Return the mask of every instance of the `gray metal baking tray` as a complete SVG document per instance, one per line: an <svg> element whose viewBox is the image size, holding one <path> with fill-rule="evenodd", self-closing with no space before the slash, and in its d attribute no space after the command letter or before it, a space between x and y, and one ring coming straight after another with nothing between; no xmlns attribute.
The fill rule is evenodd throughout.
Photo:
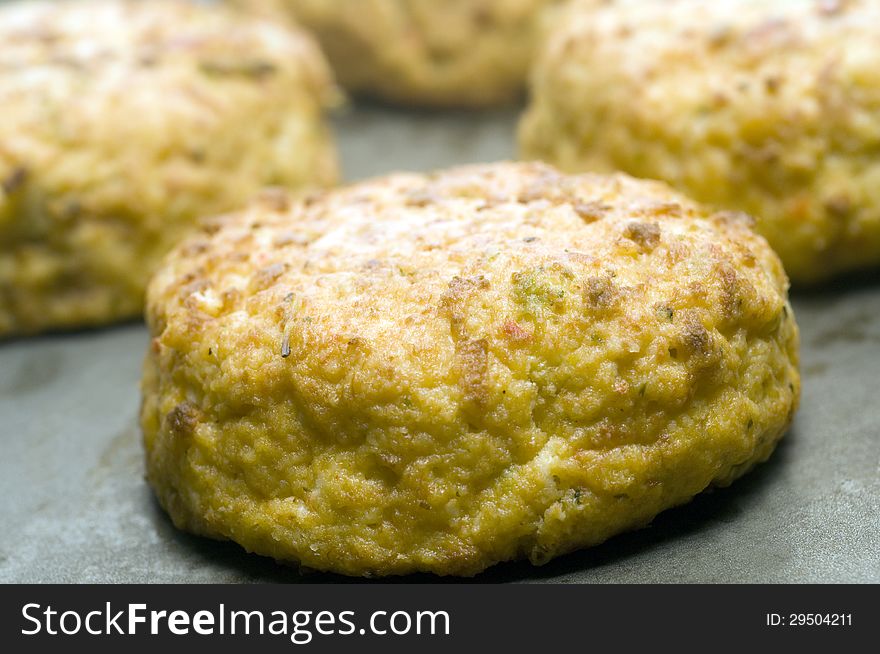
<svg viewBox="0 0 880 654"><path fill-rule="evenodd" d="M476 578L483 581L572 582L880 582L880 272L840 282L823 290L794 294L794 305L802 333L803 403L794 426L770 461L730 488L699 496L694 502L660 515L649 528L615 538L600 547L563 557L537 569L522 562L498 566ZM0 582L163 582L346 581L338 576L306 574L245 552L232 543L220 543L179 533L157 507L144 481L137 418L141 359L147 343L146 329L138 323L103 330L19 340L0 344L0 570ZM351 180L399 169L415 170L514 157L515 111L474 114L416 114L363 105L336 118L346 178ZM434 577L407 577L401 581L432 581Z"/></svg>

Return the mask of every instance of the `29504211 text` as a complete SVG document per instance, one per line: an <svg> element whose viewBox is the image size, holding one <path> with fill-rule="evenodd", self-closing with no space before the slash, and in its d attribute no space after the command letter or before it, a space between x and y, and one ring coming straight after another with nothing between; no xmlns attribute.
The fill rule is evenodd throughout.
<svg viewBox="0 0 880 654"><path fill-rule="evenodd" d="M853 625L852 613L792 613L788 614L770 613L765 614L765 624L770 627L783 626L813 626L846 627Z"/></svg>

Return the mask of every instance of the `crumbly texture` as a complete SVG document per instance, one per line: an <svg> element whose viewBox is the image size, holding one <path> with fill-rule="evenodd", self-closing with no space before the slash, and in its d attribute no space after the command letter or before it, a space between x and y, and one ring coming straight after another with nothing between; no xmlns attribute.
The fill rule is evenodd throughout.
<svg viewBox="0 0 880 654"><path fill-rule="evenodd" d="M520 96L524 90L529 66L539 38L543 10L561 0L357 0L231 0L235 4L251 9L281 11L315 32L343 85L351 91L402 104L448 107L478 107L508 103Z"/></svg>
<svg viewBox="0 0 880 654"><path fill-rule="evenodd" d="M99 0L87 2L21 2L0 7L0 337L12 334L94 325L142 314L145 283L160 259L201 217L243 206L265 185L324 185L336 179L335 155L321 113L335 93L329 71L316 45L303 34L267 22L245 19L229 11L170 0L132 2Z"/></svg>
<svg viewBox="0 0 880 654"><path fill-rule="evenodd" d="M786 296L787 281L778 258L739 215L710 214L662 185L621 176L565 176L541 164L499 164L421 175L397 175L293 202L278 195L218 223L177 249L149 286L147 318L153 338L144 369L142 419L149 482L176 525L192 532L236 541L252 552L352 576L424 572L470 576L499 561L526 557L536 564L649 522L659 511L683 503L712 484L727 484L769 455L790 422L798 401L797 330Z"/></svg>
<svg viewBox="0 0 880 654"><path fill-rule="evenodd" d="M579 1L553 31L533 76L533 102L520 127L523 156L548 160L569 171L625 171L638 176L662 179L703 202L756 215L758 228L780 255L794 283L815 283L838 273L880 265L880 36L880 4L863 0L739 0L724 2L698 2L694 0L619 0L603 3Z"/></svg>

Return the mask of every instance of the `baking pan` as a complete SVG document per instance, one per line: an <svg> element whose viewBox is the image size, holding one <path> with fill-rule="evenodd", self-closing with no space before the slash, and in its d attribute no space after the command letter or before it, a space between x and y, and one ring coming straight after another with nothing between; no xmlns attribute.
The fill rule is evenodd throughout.
<svg viewBox="0 0 880 654"><path fill-rule="evenodd" d="M475 578L480 582L880 582L880 273L873 273L808 292L794 292L793 303L802 334L803 400L796 422L771 460L731 487L699 496L691 503L660 515L649 528L614 538L601 546L560 558L540 568L523 563L503 564ZM17 340L0 344L0 567L1 582L340 582L347 578L305 572L245 553L239 546L178 533L155 503L144 480L138 420L140 366L148 339L144 325L130 324L102 330ZM352 180L396 170L423 170L455 164L513 158L517 111L478 113L412 113L368 105L350 108L335 119L346 179ZM434 581L435 577L415 576L391 581Z"/></svg>

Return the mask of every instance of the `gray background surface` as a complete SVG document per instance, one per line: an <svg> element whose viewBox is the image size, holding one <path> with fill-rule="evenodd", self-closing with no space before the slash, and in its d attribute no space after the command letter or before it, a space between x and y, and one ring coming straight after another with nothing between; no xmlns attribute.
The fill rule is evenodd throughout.
<svg viewBox="0 0 880 654"><path fill-rule="evenodd" d="M632 582L880 582L880 273L874 272L819 291L794 294L794 307L802 332L803 402L794 426L771 460L730 488L701 496L688 505L662 514L650 528L616 537L602 546L558 559L539 569L523 563L503 564L476 578L485 581ZM341 577L297 571L245 552L232 543L219 543L178 533L158 508L144 481L137 420L140 364L148 340L144 326L133 324L104 330L0 343L0 525L0 582L152 582L347 581ZM354 179L398 169L428 169L457 163L513 158L516 111L475 115L408 114L376 107L359 107L336 117L346 179ZM433 581L433 577L415 576L396 581Z"/></svg>

